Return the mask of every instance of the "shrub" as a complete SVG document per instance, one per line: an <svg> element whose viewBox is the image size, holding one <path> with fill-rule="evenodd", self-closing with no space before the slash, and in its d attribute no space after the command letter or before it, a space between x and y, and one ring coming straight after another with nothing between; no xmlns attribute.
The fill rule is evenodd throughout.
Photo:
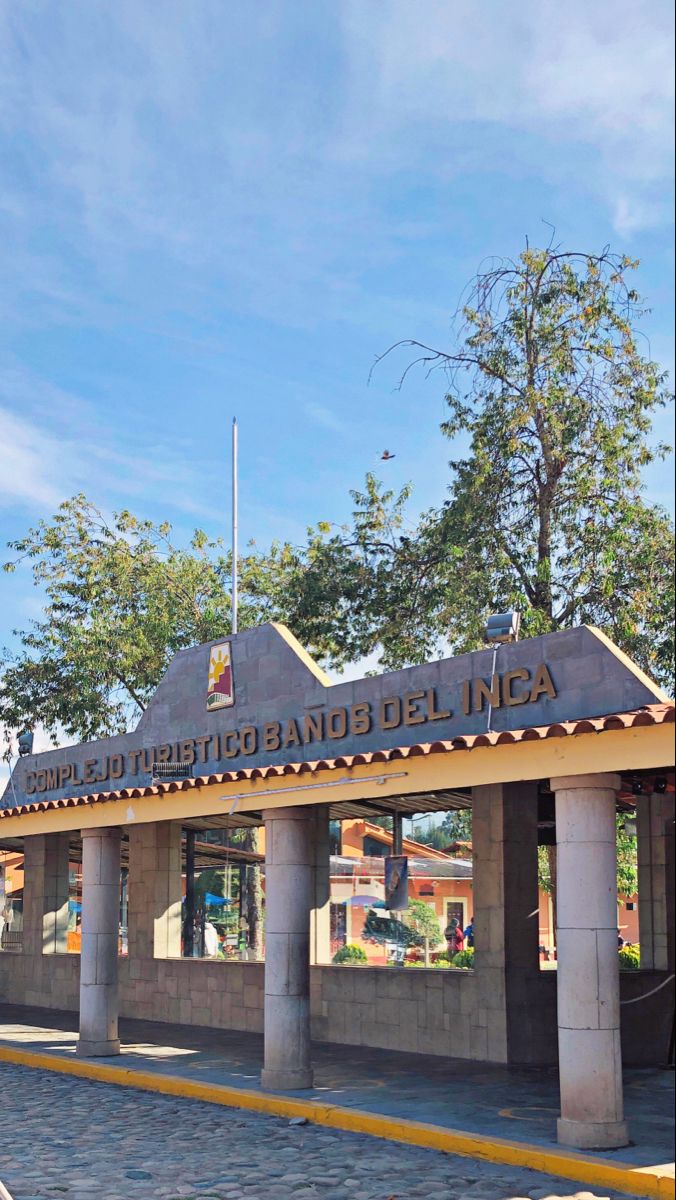
<svg viewBox="0 0 676 1200"><path fill-rule="evenodd" d="M360 947L354 944L347 944L339 949L334 955L332 960L334 964L345 964L364 963L368 961L365 951Z"/></svg>
<svg viewBox="0 0 676 1200"><path fill-rule="evenodd" d="M452 956L446 951L441 951L433 955L433 961L434 965L443 966L450 966Z"/></svg>
<svg viewBox="0 0 676 1200"><path fill-rule="evenodd" d="M619 950L619 963L620 969L629 970L635 970L640 968L640 946L637 944L628 944Z"/></svg>
<svg viewBox="0 0 676 1200"><path fill-rule="evenodd" d="M451 960L451 966L458 968L469 969L473 968L474 954L474 948L467 948L455 954Z"/></svg>

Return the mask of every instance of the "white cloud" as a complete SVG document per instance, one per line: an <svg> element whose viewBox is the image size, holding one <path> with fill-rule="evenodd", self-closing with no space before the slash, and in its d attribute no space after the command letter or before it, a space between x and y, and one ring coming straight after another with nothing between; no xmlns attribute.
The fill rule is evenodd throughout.
<svg viewBox="0 0 676 1200"><path fill-rule="evenodd" d="M311 421L325 429L335 432L341 433L345 433L345 425L330 409L320 404L312 402L309 402L304 405L304 410L306 415Z"/></svg>
<svg viewBox="0 0 676 1200"><path fill-rule="evenodd" d="M47 507L54 507L63 496L54 485L54 465L63 466L59 443L42 433L39 429L5 410L0 409L0 446L4 447L0 453L0 499L13 504Z"/></svg>
<svg viewBox="0 0 676 1200"><path fill-rule="evenodd" d="M182 429L179 421L175 435L139 410L131 427L123 423L115 427L98 415L93 405L79 396L59 389L34 372L13 366L0 374L0 510L29 513L49 519L61 502L82 491L110 519L114 511L129 507L139 515L172 521L176 544L185 545L196 525L229 540L229 520L222 496L229 493L229 465L224 466L228 451L217 442L205 446L199 429ZM255 489L240 488L240 514L243 528L257 530L257 544L262 548L275 537L304 541L306 523L292 518L286 510L260 501ZM261 450L242 442L240 451L249 460ZM12 536L25 529L25 517L12 520ZM38 614L28 611L26 598L21 600L22 616ZM319 416L331 418L326 409Z"/></svg>
<svg viewBox="0 0 676 1200"><path fill-rule="evenodd" d="M368 7L354 0L343 8L351 68L350 112L343 130L341 157L367 160L377 146L379 159L407 154L409 170L437 144L440 163L448 164L448 133L454 125L486 125L536 135L574 157L580 147L589 147L596 153L596 163L580 182L593 187L616 218L621 233L669 220L668 207L654 202L655 187L672 176L673 40L671 6L663 2L602 1L595 4L574 0L567 4L526 0L509 8L496 0L479 5L466 1L428 0L424 10L403 0ZM550 154L539 165L544 174L559 169L558 160ZM486 154L485 138L476 142L478 158Z"/></svg>
<svg viewBox="0 0 676 1200"><path fill-rule="evenodd" d="M125 445L124 431L114 434L89 413L89 421L83 419L77 399L68 397L69 404L47 416L38 402L22 417L8 407L0 407L0 506L40 511L42 516L51 514L62 501L83 490L100 506L126 504L141 496L146 503L158 501L191 517L208 517L214 509L207 501L203 476L184 455L179 444L164 444L148 439L146 452L140 455L135 445ZM44 381L35 379L36 398L40 396ZM14 398L11 388L4 391L10 404ZM45 395L52 390L44 384Z"/></svg>
<svg viewBox="0 0 676 1200"><path fill-rule="evenodd" d="M579 204L589 193L600 199L622 237L668 219L657 195L671 176L671 24L665 0L572 0L563 6L550 0L524 0L510 7L497 0L428 0L423 7L406 0L348 0L336 6L277 0L243 11L209 0L188 6L165 0L160 23L149 0L120 0L112 9L74 0L48 16L26 6L5 6L0 17L0 48L6 66L0 120L22 134L36 186L22 188L16 180L7 202L28 243L31 229L50 223L55 205L74 253L57 274L42 250L9 247L14 268L61 322L78 310L77 285L67 276L80 259L96 265L96 288L81 292L79 308L116 309L129 282L142 305L144 277L126 278L125 257L164 250L185 287L187 271L199 280L191 297L172 296L175 308L209 300L205 271L216 268L220 298L283 325L311 325L319 311L358 321L363 268L396 260L401 242L424 236L436 222L412 223L387 211L388 183L403 171L450 185L470 169L533 170L573 190ZM177 284L166 261L169 290Z"/></svg>

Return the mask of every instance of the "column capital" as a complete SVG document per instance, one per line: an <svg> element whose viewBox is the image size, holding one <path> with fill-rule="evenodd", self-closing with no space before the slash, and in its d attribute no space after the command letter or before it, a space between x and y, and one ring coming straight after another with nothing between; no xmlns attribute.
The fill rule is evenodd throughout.
<svg viewBox="0 0 676 1200"><path fill-rule="evenodd" d="M120 826L115 826L109 827L104 826L100 827L89 827L80 830L80 835L82 839L93 837L105 838L108 837L116 837L121 840L122 830Z"/></svg>
<svg viewBox="0 0 676 1200"><path fill-rule="evenodd" d="M550 786L553 792L583 790L619 792L621 786L621 776L614 773L598 773L550 778Z"/></svg>
<svg viewBox="0 0 676 1200"><path fill-rule="evenodd" d="M263 809L261 815L265 823L276 820L314 820L315 806L309 804L304 806L297 805L270 809Z"/></svg>

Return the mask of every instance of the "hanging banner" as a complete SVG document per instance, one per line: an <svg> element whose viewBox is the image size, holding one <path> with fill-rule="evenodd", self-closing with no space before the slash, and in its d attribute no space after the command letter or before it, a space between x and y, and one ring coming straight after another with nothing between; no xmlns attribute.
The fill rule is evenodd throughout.
<svg viewBox="0 0 676 1200"><path fill-rule="evenodd" d="M390 912L408 909L408 858L404 856L386 856L385 861L385 906Z"/></svg>

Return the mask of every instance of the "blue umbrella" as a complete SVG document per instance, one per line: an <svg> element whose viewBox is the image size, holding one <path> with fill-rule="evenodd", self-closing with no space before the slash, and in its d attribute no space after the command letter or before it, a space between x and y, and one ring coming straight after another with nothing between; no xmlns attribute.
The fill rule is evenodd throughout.
<svg viewBox="0 0 676 1200"><path fill-rule="evenodd" d="M209 905L219 906L231 904L231 899L217 896L207 892L205 895L205 903Z"/></svg>
<svg viewBox="0 0 676 1200"><path fill-rule="evenodd" d="M364 895L354 895L341 902L343 903L356 906L385 909L386 905L383 901L374 896Z"/></svg>

